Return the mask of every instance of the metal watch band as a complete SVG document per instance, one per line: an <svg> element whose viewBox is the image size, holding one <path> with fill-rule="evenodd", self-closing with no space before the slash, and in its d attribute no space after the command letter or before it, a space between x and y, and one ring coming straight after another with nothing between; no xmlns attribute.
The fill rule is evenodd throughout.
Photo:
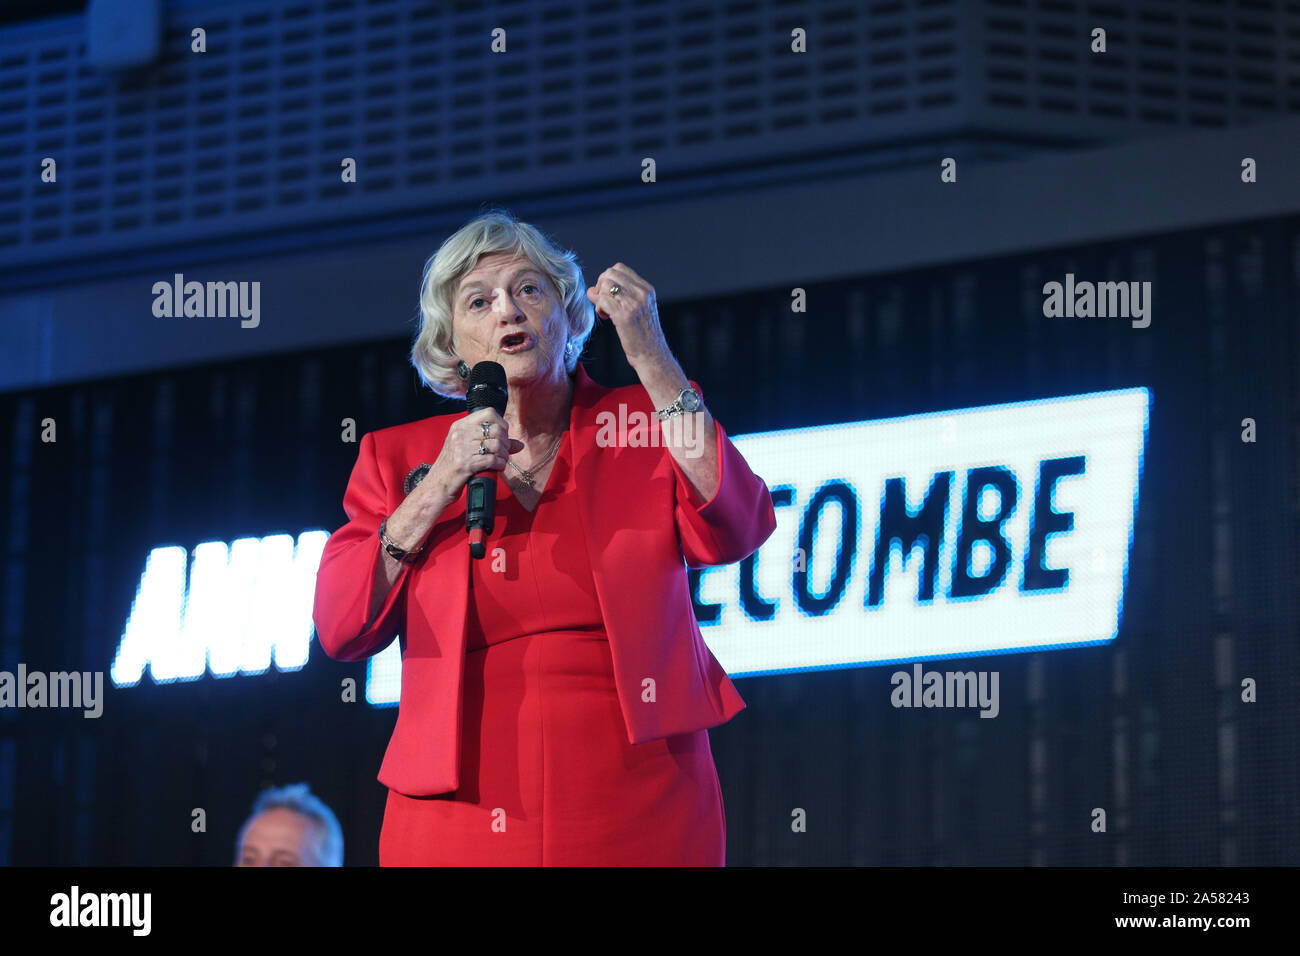
<svg viewBox="0 0 1300 956"><path fill-rule="evenodd" d="M680 414L684 414L686 410L682 402L682 396L689 392L696 396L696 407L693 411L698 411L702 406L702 400L694 388L688 385L686 388L682 389L677 398L672 404L663 409L656 410L657 420L663 421Z"/></svg>

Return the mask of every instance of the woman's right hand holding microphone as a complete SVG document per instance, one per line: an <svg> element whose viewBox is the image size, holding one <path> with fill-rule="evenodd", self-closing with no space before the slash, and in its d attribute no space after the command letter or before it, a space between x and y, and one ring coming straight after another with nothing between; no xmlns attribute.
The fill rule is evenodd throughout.
<svg viewBox="0 0 1300 956"><path fill-rule="evenodd" d="M524 442L509 437L507 422L493 407L479 409L454 422L448 432L443 448L425 480L416 490L431 482L440 489L448 504L458 498L467 483L474 475L487 470L503 471L507 466L510 455L525 449Z"/></svg>
<svg viewBox="0 0 1300 956"><path fill-rule="evenodd" d="M510 455L524 450L524 442L509 437L507 422L494 408L486 407L477 410L454 422L448 431L443 447L428 473L388 519L387 534L400 548L417 549L444 510L460 497L466 484L475 475L488 470L502 471L507 467Z"/></svg>

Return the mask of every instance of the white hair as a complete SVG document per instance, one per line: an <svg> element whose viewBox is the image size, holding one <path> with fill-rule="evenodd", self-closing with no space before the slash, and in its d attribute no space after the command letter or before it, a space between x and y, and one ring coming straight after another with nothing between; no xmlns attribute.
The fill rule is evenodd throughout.
<svg viewBox="0 0 1300 956"><path fill-rule="evenodd" d="M236 854L240 853L247 830L256 817L266 811L279 808L291 810L311 820L320 833L318 867L343 867L343 833L337 818L327 805L311 792L307 783L301 783L265 790L257 797L250 814L240 829L236 845Z"/></svg>
<svg viewBox="0 0 1300 956"><path fill-rule="evenodd" d="M475 217L446 239L424 266L419 299L420 324L411 350L411 361L424 384L437 393L454 399L466 396L467 384L456 372L460 357L454 352L452 297L460 281L471 271L482 255L500 252L522 253L545 274L558 291L568 316L568 339L564 351L566 372L572 374L595 321L594 308L586 296L586 284L576 254L558 246L530 224L521 221L507 211L493 211Z"/></svg>

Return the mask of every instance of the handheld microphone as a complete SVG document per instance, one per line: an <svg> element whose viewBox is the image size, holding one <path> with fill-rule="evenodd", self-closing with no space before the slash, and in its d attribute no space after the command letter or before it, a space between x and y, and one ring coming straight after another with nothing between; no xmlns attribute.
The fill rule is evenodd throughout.
<svg viewBox="0 0 1300 956"><path fill-rule="evenodd" d="M469 537L471 557L482 559L486 554L485 538L493 530L497 475L494 470L489 469L474 475L467 484L466 526ZM470 372L467 395L467 414L486 407L493 408L503 416L507 405L507 378L503 366L493 361L483 361L476 364Z"/></svg>

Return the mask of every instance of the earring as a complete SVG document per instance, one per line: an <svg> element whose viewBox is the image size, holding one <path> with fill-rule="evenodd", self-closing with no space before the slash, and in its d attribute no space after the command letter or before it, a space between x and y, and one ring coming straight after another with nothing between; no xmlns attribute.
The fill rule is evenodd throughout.
<svg viewBox="0 0 1300 956"><path fill-rule="evenodd" d="M470 367L461 359L456 366L457 375L463 380L468 380L470 373Z"/></svg>

